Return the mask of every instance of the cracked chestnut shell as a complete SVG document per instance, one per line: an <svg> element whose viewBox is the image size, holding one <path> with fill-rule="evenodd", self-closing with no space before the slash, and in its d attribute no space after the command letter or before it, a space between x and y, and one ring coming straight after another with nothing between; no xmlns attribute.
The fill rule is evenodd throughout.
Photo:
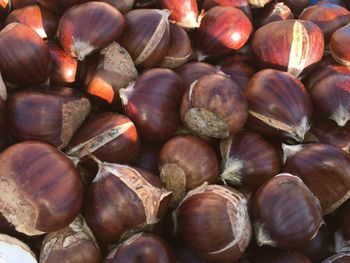
<svg viewBox="0 0 350 263"><path fill-rule="evenodd" d="M261 64L261 67L269 68L273 68L286 71L298 77L305 69L321 60L324 50L324 38L320 28L310 21L298 20L286 20L284 21L276 21L263 26L256 31L252 39L251 44L252 51Z"/></svg>
<svg viewBox="0 0 350 263"><path fill-rule="evenodd" d="M251 79L246 87L245 92L249 107L249 113L248 126L264 135L273 136L277 136L286 139L292 139L296 141L302 142L309 128L312 115L312 104L310 96L301 81L289 73L271 69L265 69L255 74Z"/></svg>
<svg viewBox="0 0 350 263"><path fill-rule="evenodd" d="M179 205L176 211L176 223L180 236L189 247L198 255L210 261L226 263L233 262L241 257L250 242L252 231L247 209L247 199L242 193L232 188L216 185L209 185L205 184L188 193Z"/></svg>
<svg viewBox="0 0 350 263"><path fill-rule="evenodd" d="M249 5L249 1L247 0L205 0L203 4L203 9L208 10L216 6L228 6L235 7L239 8L242 12L246 14L247 17L251 19L252 17L252 13Z"/></svg>
<svg viewBox="0 0 350 263"><path fill-rule="evenodd" d="M98 49L104 48L109 44L118 39L124 29L125 23L125 19L118 9L104 2L89 2L71 7L65 11L60 20L58 28L58 40L63 49L74 57L81 61L87 56Z"/></svg>
<svg viewBox="0 0 350 263"><path fill-rule="evenodd" d="M319 199L323 214L328 214L334 211L343 203L350 198L350 156L339 148L330 145L318 143L312 143L314 144L296 145L284 145L284 161L285 159L284 171L291 173L301 178L305 184L315 195Z"/></svg>
<svg viewBox="0 0 350 263"><path fill-rule="evenodd" d="M219 174L219 164L215 152L207 142L198 136L188 135L177 135L168 141L161 149L159 160L159 165L160 177L168 190L172 192L172 206L177 206L187 192L201 185L206 181L210 184L215 182Z"/></svg>
<svg viewBox="0 0 350 263"><path fill-rule="evenodd" d="M329 43L329 47L333 58L339 63L345 66L349 67L350 65L350 48L348 44L350 40L350 23L345 26L335 31L332 35Z"/></svg>
<svg viewBox="0 0 350 263"><path fill-rule="evenodd" d="M260 246L265 245L275 246L286 249L293 249L297 248L302 244L314 238L323 223L321 207L317 199L305 185L301 179L293 175L284 173L277 175L269 180L258 189L251 198L250 203L250 214L252 219L256 240Z"/></svg>
<svg viewBox="0 0 350 263"><path fill-rule="evenodd" d="M248 116L248 106L242 91L235 82L232 81L229 76L221 73L214 73L212 74L203 76L197 81L193 82L183 95L180 114L182 121L188 129L195 133L209 137L220 138L226 138L240 130L244 126Z"/></svg>
<svg viewBox="0 0 350 263"><path fill-rule="evenodd" d="M5 149L0 155L0 188L3 194L0 197L0 212L18 231L27 235L37 235L58 230L63 228L70 224L79 213L83 199L83 189L79 173L71 160L51 145L42 142L34 141L27 141L15 144Z"/></svg>

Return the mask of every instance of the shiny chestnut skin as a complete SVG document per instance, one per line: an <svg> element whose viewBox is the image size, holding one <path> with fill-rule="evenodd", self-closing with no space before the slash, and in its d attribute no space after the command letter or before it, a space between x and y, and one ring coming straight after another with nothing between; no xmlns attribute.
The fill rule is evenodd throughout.
<svg viewBox="0 0 350 263"><path fill-rule="evenodd" d="M280 172L281 164L280 156L274 147L267 142L263 137L256 133L248 131L241 131L236 134L231 136L227 139L222 140L220 144L221 156L222 157L220 178L230 185L247 188L250 189L255 190L266 181Z"/></svg>
<svg viewBox="0 0 350 263"><path fill-rule="evenodd" d="M70 224L79 213L83 199L83 190L79 173L70 159L64 155L51 145L36 141L25 141L11 146L4 150L0 155L0 172L1 182L0 186L3 194L0 198L0 211L9 222L14 225L17 231L30 235L37 235L58 230ZM30 183L28 186L28 179Z"/></svg>
<svg viewBox="0 0 350 263"><path fill-rule="evenodd" d="M108 3L114 6L120 11L123 13L125 13L131 10L132 9L135 2L135 0L103 0L103 1Z"/></svg>
<svg viewBox="0 0 350 263"><path fill-rule="evenodd" d="M175 263L175 258L171 249L167 242L160 237L154 234L145 232L141 232L134 235L129 238L123 242L119 244L113 249L108 254L103 262L106 263L139 263L141 258L143 263Z"/></svg>
<svg viewBox="0 0 350 263"><path fill-rule="evenodd" d="M199 26L198 15L198 9L196 0L160 0L161 3L163 8L166 9L170 10L171 14L169 18L170 20L175 22L180 26L186 28L195 28Z"/></svg>
<svg viewBox="0 0 350 263"><path fill-rule="evenodd" d="M350 49L348 44L350 39L350 24L347 24L347 25L335 31L332 35L329 43L329 47L332 55L335 60L339 63L345 66L349 67L350 65Z"/></svg>
<svg viewBox="0 0 350 263"><path fill-rule="evenodd" d="M272 178L260 187L251 198L250 203L250 214L254 228L255 236L258 244L263 245L278 246L279 248L292 249L298 248L302 244L312 239L317 233L323 222L321 208L317 199L305 185L300 178L293 175L284 173L276 176Z"/></svg>
<svg viewBox="0 0 350 263"><path fill-rule="evenodd" d="M104 2L89 2L74 6L65 11L60 20L58 28L58 39L60 44L64 50L81 61L88 55L98 49L106 47L109 44L118 39L124 29L125 21L123 16L118 9Z"/></svg>
<svg viewBox="0 0 350 263"><path fill-rule="evenodd" d="M247 209L247 199L242 193L232 188L216 185L210 185L204 184L188 193L179 205L176 211L176 222L180 236L189 247L198 255L209 261L226 263L227 262L233 262L241 257L250 242L252 231Z"/></svg>
<svg viewBox="0 0 350 263"><path fill-rule="evenodd" d="M86 121L74 135L66 152L70 156L78 158L83 161L89 159L89 155L92 154L102 161L114 163L126 163L132 161L137 156L140 145L140 139L135 126L130 119L123 115L110 112L106 112L95 116Z"/></svg>
<svg viewBox="0 0 350 263"><path fill-rule="evenodd" d="M148 229L158 222L163 216L168 206L170 199L171 192L167 191L158 177L150 172L137 168L133 168L129 166L109 163L103 163L98 161L99 170L95 178L86 193L83 210L83 214L89 226L94 233L98 241L111 244L128 237L134 233L144 229Z"/></svg>
<svg viewBox="0 0 350 263"><path fill-rule="evenodd" d="M345 240L350 240L350 227L349 223L350 215L350 202L348 199L336 212L336 222L339 229Z"/></svg>
<svg viewBox="0 0 350 263"><path fill-rule="evenodd" d="M249 5L249 1L247 0L205 0L203 4L203 9L208 10L216 6L227 6L236 7L240 9L243 13L245 13L247 17L251 19L252 15L252 13Z"/></svg>
<svg viewBox="0 0 350 263"><path fill-rule="evenodd" d="M203 76L199 80L192 83L190 87L186 91L183 96L181 107L181 118L184 125L190 130L195 133L206 136L216 138L226 138L230 135L238 131L244 126L248 116L248 106L243 93L236 83L231 80L229 76L221 73L214 73L212 74Z"/></svg>
<svg viewBox="0 0 350 263"><path fill-rule="evenodd" d="M58 24L58 20L57 16L44 7L40 5L30 5L13 11L6 17L5 25L15 22L24 24L28 26L32 29L42 38L47 38L51 39L54 38L57 28Z"/></svg>
<svg viewBox="0 0 350 263"><path fill-rule="evenodd" d="M301 178L305 184L315 195L319 199L323 214L328 214L334 211L350 197L350 156L340 149L330 145L319 143L311 143L313 144L298 145L292 146L288 145L284 145L284 161L285 159L284 171L291 173Z"/></svg>
<svg viewBox="0 0 350 263"><path fill-rule="evenodd" d="M306 256L301 253L297 251L289 250L285 250L274 248L267 246L263 246L254 250L249 254L248 255L248 262L251 263L311 263L311 262Z"/></svg>
<svg viewBox="0 0 350 263"><path fill-rule="evenodd" d="M181 239L175 239L175 242L172 242L172 247L175 254L176 255L177 263L208 263L208 261L204 259L199 257L198 255L194 254L192 250L187 246L184 243ZM173 238L172 241L174 240Z"/></svg>
<svg viewBox="0 0 350 263"><path fill-rule="evenodd" d="M252 25L248 17L238 8L227 6L216 6L207 11L202 18L200 26L196 32L195 45L199 60L202 60L208 57L220 57L240 49L247 41L252 31Z"/></svg>
<svg viewBox="0 0 350 263"><path fill-rule="evenodd" d="M70 225L58 231L52 232L46 235L43 241L40 254L40 263L87 263L85 262L94 263L101 263L101 253L95 238L86 223L83 217L80 214Z"/></svg>
<svg viewBox="0 0 350 263"><path fill-rule="evenodd" d="M163 59L166 54L170 39L170 33L168 17L170 15L168 11L155 9L140 9L136 10L132 10L125 15L126 25L120 44L128 51L132 58L135 65L144 68L148 68L153 67L159 63Z"/></svg>
<svg viewBox="0 0 350 263"><path fill-rule="evenodd" d="M271 69L265 69L255 74L250 80L245 90L245 94L249 105L249 114L248 126L264 135L273 136L278 136L285 139L292 139L298 141L303 141L310 125L312 113L312 104L310 96L301 81L289 73Z"/></svg>
<svg viewBox="0 0 350 263"><path fill-rule="evenodd" d="M154 142L142 141L138 156L136 158L132 163L135 166L154 173L154 174L158 174L159 170L158 166L159 162L159 156L162 146L162 144L158 144Z"/></svg>
<svg viewBox="0 0 350 263"><path fill-rule="evenodd" d="M322 263L348 263L350 260L350 253L346 252L347 253L340 253L332 256L323 261Z"/></svg>
<svg viewBox="0 0 350 263"><path fill-rule="evenodd" d="M14 84L39 84L45 82L49 76L50 60L50 55L47 47L44 42L37 33L27 26L19 23L11 23L0 31L0 70L4 78L8 81ZM17 51L21 49L21 53Z"/></svg>
<svg viewBox="0 0 350 263"><path fill-rule="evenodd" d="M298 76L308 67L320 61L323 55L324 49L324 38L322 32L319 27L309 21L297 20L285 20L283 21L276 21L263 26L256 31L252 39L251 44L252 50L256 57L262 65L262 67L268 67L286 71L296 76Z"/></svg>
<svg viewBox="0 0 350 263"><path fill-rule="evenodd" d="M177 206L187 192L201 185L206 182L210 184L215 182L219 174L219 164L215 152L206 141L197 136L191 135L177 135L164 144L161 150L159 158L159 165L160 177L168 190L172 192L172 206Z"/></svg>
<svg viewBox="0 0 350 263"><path fill-rule="evenodd" d="M84 95L73 89L62 87L50 87L42 86L29 89L18 90L12 94L8 101L7 108L7 117L11 133L18 141L27 140L38 140L49 143L61 149L66 147L75 132L80 126L90 112L91 106L90 102Z"/></svg>
<svg viewBox="0 0 350 263"><path fill-rule="evenodd" d="M258 28L270 23L273 22L284 20L293 19L294 17L292 12L288 6L282 2L273 2L267 6L263 11L254 16L254 23L256 28Z"/></svg>
<svg viewBox="0 0 350 263"><path fill-rule="evenodd" d="M152 141L164 141L170 138L176 131L180 123L180 119L179 112L181 100L184 90L182 80L174 71L167 69L155 68L145 72L137 78L137 80L128 87L119 91L125 113L135 124L141 135L146 139Z"/></svg>

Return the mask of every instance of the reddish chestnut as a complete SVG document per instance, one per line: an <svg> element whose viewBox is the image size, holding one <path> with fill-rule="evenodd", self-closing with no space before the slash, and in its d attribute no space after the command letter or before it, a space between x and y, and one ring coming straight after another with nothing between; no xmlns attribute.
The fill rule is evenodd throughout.
<svg viewBox="0 0 350 263"><path fill-rule="evenodd" d="M252 231L247 209L247 199L242 193L232 188L215 185L207 185L203 185L189 192L182 201L176 211L176 221L179 233L186 244L195 252L202 257L210 261L224 263L229 262L233 262L241 257L250 242Z"/></svg>
<svg viewBox="0 0 350 263"><path fill-rule="evenodd" d="M252 50L257 58L263 65L265 67L270 67L286 71L298 77L302 73L304 69L320 61L324 51L324 38L321 29L310 21L296 20L284 20L270 23L258 29L255 33L251 42Z"/></svg>
<svg viewBox="0 0 350 263"><path fill-rule="evenodd" d="M272 22L291 19L294 17L292 12L288 6L282 2L281 3L277 2L273 2L263 11L255 16L254 17L255 24L257 28L261 27Z"/></svg>
<svg viewBox="0 0 350 263"><path fill-rule="evenodd" d="M169 18L171 20L175 22L182 27L187 28L195 28L199 26L200 19L198 16L198 9L196 0L160 0L161 3L164 8L170 10L171 14Z"/></svg>
<svg viewBox="0 0 350 263"><path fill-rule="evenodd" d="M217 138L226 138L231 134L235 133L243 127L248 117L248 106L245 98L241 90L236 83L231 80L229 76L219 73L215 73L201 77L198 81L193 82L190 87L184 94L181 107L181 118L186 127L192 131L201 135Z"/></svg>
<svg viewBox="0 0 350 263"><path fill-rule="evenodd" d="M321 208L317 199L305 185L300 178L290 174L279 174L271 179L261 186L251 199L250 210L250 214L252 218L254 227L256 240L259 245L266 245L277 246L281 248L292 249L299 247L303 243L313 239L316 235L323 222Z"/></svg>
<svg viewBox="0 0 350 263"><path fill-rule="evenodd" d="M245 13L248 18L251 18L252 16L251 10L249 5L249 1L247 0L205 0L203 4L203 9L208 10L216 6L227 6L236 7L243 11L243 13Z"/></svg>
<svg viewBox="0 0 350 263"><path fill-rule="evenodd" d="M346 263L350 262L350 253L341 253L334 255L328 258L321 263Z"/></svg>
<svg viewBox="0 0 350 263"><path fill-rule="evenodd" d="M335 60L339 63L345 66L349 67L350 65L350 47L348 44L350 40L350 23L345 26L335 31L332 35L329 43L329 47L332 55Z"/></svg>
<svg viewBox="0 0 350 263"><path fill-rule="evenodd" d="M125 113L135 124L141 134L145 139L153 141L164 141L170 138L175 132L180 123L179 109L183 92L183 84L181 78L174 72L168 69L155 68L145 72L133 83L128 87L119 91Z"/></svg>
<svg viewBox="0 0 350 263"><path fill-rule="evenodd" d="M15 238L8 235L2 234L0 234L0 261L5 262L20 262L33 263L37 263L37 261L35 255L26 244L19 240Z"/></svg>
<svg viewBox="0 0 350 263"><path fill-rule="evenodd" d="M81 61L95 50L106 47L109 44L118 39L124 28L125 21L123 15L115 7L103 2L90 2L74 6L68 9L63 15L60 20L58 28L58 39L63 49Z"/></svg>

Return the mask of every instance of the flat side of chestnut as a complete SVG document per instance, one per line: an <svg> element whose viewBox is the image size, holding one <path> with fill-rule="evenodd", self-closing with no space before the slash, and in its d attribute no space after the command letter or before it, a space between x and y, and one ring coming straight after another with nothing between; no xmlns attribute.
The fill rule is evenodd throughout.
<svg viewBox="0 0 350 263"><path fill-rule="evenodd" d="M329 43L329 47L332 55L335 60L339 63L345 66L349 67L350 65L350 54L349 47L348 43L350 38L350 26L349 24L335 31L332 35Z"/></svg>

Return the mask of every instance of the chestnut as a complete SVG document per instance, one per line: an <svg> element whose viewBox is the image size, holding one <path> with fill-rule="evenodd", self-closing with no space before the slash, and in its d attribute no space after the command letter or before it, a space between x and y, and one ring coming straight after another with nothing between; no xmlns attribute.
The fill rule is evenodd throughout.
<svg viewBox="0 0 350 263"><path fill-rule="evenodd" d="M30 5L13 11L6 17L5 25L15 22L24 24L28 26L32 29L42 38L47 38L51 39L55 36L58 24L58 19L55 14L51 13L48 9L40 5Z"/></svg>
<svg viewBox="0 0 350 263"><path fill-rule="evenodd" d="M345 26L335 31L332 35L329 43L329 47L332 55L335 60L339 63L345 66L349 67L350 65L350 49L348 43L349 43L350 35L350 23Z"/></svg>
<svg viewBox="0 0 350 263"><path fill-rule="evenodd" d="M75 132L83 122L89 113L91 108L90 102L84 95L73 89L62 87L58 87L52 88L43 86L41 87L34 87L30 89L19 90L13 93L10 97L7 104L7 117L11 133L18 141L27 140L38 140L49 143L61 149L66 147Z"/></svg>
<svg viewBox="0 0 350 263"><path fill-rule="evenodd" d="M348 252L344 253L340 253L332 256L323 261L322 263L346 263L350 261L350 253Z"/></svg>
<svg viewBox="0 0 350 263"><path fill-rule="evenodd" d="M185 245L183 241L180 239L175 239L175 242L172 242L172 247L175 254L176 255L177 263L208 263L208 261L201 258L197 255L192 252L189 247Z"/></svg>
<svg viewBox="0 0 350 263"><path fill-rule="evenodd" d="M255 16L254 17L254 21L257 28L261 27L272 22L274 22L284 20L293 19L294 17L292 12L288 6L285 3L281 2L273 2L267 6L261 13L259 13Z"/></svg>
<svg viewBox="0 0 350 263"><path fill-rule="evenodd" d="M314 238L323 223L321 208L319 202L312 192L308 189L300 178L290 174L284 173L275 176L261 186L252 196L250 202L250 213L253 223L256 240L259 245L268 245L286 249L293 249L297 248L302 244Z"/></svg>
<svg viewBox="0 0 350 263"><path fill-rule="evenodd" d="M179 205L176 211L176 223L180 236L191 249L200 256L210 261L223 263L234 262L240 258L246 249L251 239L252 231L247 209L247 199L242 193L232 188L216 185L210 185L204 184L188 193Z"/></svg>
<svg viewBox="0 0 350 263"><path fill-rule="evenodd" d="M251 19L252 15L252 13L249 5L249 1L247 0L205 0L203 4L203 9L208 10L216 6L228 6L235 7L239 8L242 12L246 14L247 17Z"/></svg>
<svg viewBox="0 0 350 263"><path fill-rule="evenodd" d="M290 7L294 14L298 15L299 14L306 8L309 6L310 2L310 0L283 0L284 3L289 7ZM280 1L282 0L278 0Z"/></svg>
<svg viewBox="0 0 350 263"><path fill-rule="evenodd" d="M98 61L88 71L88 73L85 79L85 83L87 92L93 95L100 97L110 103L121 105L121 102L119 96L119 90L127 87L129 83L133 81L137 78L138 74L137 70L134 65L131 57L125 49L117 43L114 42L102 50L100 55L96 58L91 58Z"/></svg>
<svg viewBox="0 0 350 263"><path fill-rule="evenodd" d="M132 9L135 2L135 0L103 0L103 1L108 3L112 5L117 8L117 9L123 13L125 13L131 10Z"/></svg>
<svg viewBox="0 0 350 263"><path fill-rule="evenodd" d="M272 136L276 136L286 139L292 139L296 141L302 142L309 128L312 114L312 104L310 96L301 81L289 73L271 69L265 69L255 74L251 79L246 87L245 92L249 107L249 114L248 126L264 135Z"/></svg>
<svg viewBox="0 0 350 263"><path fill-rule="evenodd" d="M89 2L74 6L65 11L60 20L58 28L58 39L60 44L64 50L81 61L88 55L94 51L105 47L109 44L118 39L124 28L125 21L123 15L115 7L103 2Z"/></svg>
<svg viewBox="0 0 350 263"><path fill-rule="evenodd" d="M33 5L38 4L38 0L10 0L9 3L11 3L11 9L13 10L23 8L23 7Z"/></svg>
<svg viewBox="0 0 350 263"><path fill-rule="evenodd" d="M20 262L33 263L37 263L37 261L35 255L27 245L18 239L15 238L5 234L0 234L0 260L3 262Z"/></svg>
<svg viewBox="0 0 350 263"><path fill-rule="evenodd" d="M11 23L0 31L0 71L2 72L2 76L8 81L14 84L39 84L45 82L49 76L50 60L50 55L47 47L44 42L38 34L26 25L18 23Z"/></svg>
<svg viewBox="0 0 350 263"><path fill-rule="evenodd" d="M220 147L222 160L221 167L222 171L220 175L220 178L227 183L238 187L242 187L255 190L266 181L280 172L281 164L280 156L273 146L268 143L263 137L256 133L248 131L241 131L236 134L231 136L228 138L221 141Z"/></svg>
<svg viewBox="0 0 350 263"><path fill-rule="evenodd" d="M101 263L101 253L95 238L86 223L83 217L79 215L70 225L58 231L52 232L46 235L42 243L40 255L40 263L54 263L58 262L63 263L83 263L87 262L92 263Z"/></svg>
<svg viewBox="0 0 350 263"><path fill-rule="evenodd" d="M93 231L96 237L100 242L109 243L114 243L129 236L138 231L148 229L158 222L162 217L167 209L171 193L164 188L162 183L158 177L151 173L142 169L118 164L104 163L95 158L98 163L99 170L95 178L87 191L83 209L83 213L88 224Z"/></svg>
<svg viewBox="0 0 350 263"><path fill-rule="evenodd" d="M252 252L248 254L248 262L251 263L311 263L311 262L306 256L299 252L294 250L284 250L267 246L263 246L250 251Z"/></svg>
<svg viewBox="0 0 350 263"><path fill-rule="evenodd" d="M143 141L142 141L138 156L136 158L131 164L135 166L151 172L155 174L158 174L159 170L158 166L159 162L159 157L162 146L162 144L158 144L153 142Z"/></svg>
<svg viewBox="0 0 350 263"><path fill-rule="evenodd" d="M298 145L284 145L284 159L285 160L284 170L301 178L305 184L316 196L319 200L322 208L323 214L328 214L334 211L350 197L350 156L339 148L330 145L319 143L310 143L312 144Z"/></svg>
<svg viewBox="0 0 350 263"><path fill-rule="evenodd" d="M220 138L227 138L232 134L237 132L244 126L248 116L248 106L245 98L241 90L236 83L231 80L229 76L219 73L214 73L212 74L203 76L199 80L192 83L190 87L186 91L183 96L181 107L181 118L186 127L193 132L209 137Z"/></svg>
<svg viewBox="0 0 350 263"><path fill-rule="evenodd" d="M143 8L150 7L154 6L157 2L157 0L135 0L135 2L134 6L137 8Z"/></svg>
<svg viewBox="0 0 350 263"><path fill-rule="evenodd" d="M180 109L181 98L183 94L183 84L181 78L176 73L169 69L154 68L145 72L133 83L128 87L119 91L125 113L135 124L142 137L151 141L164 141L170 138L176 131L180 123L179 109Z"/></svg>
<svg viewBox="0 0 350 263"><path fill-rule="evenodd" d="M199 137L191 135L177 135L164 144L160 152L159 163L160 177L165 186L172 194L171 206L177 206L187 192L207 182L211 184L215 182L219 174L219 164L215 152L207 142Z"/></svg>
<svg viewBox="0 0 350 263"><path fill-rule="evenodd" d="M286 71L298 77L305 69L321 60L324 50L324 38L321 29L310 21L298 20L285 20L283 21L278 21L267 24L258 29L253 36L251 43L252 50L256 57L262 65L262 67L268 67Z"/></svg>
<svg viewBox="0 0 350 263"><path fill-rule="evenodd" d="M147 68L157 65L164 57L167 51L170 38L170 31L168 18L170 14L168 11L155 9L140 9L138 10L132 10L125 15L126 25L120 44L129 52L136 66Z"/></svg>
<svg viewBox="0 0 350 263"><path fill-rule="evenodd" d="M141 258L143 263L175 263L175 259L172 251L169 245L163 239L158 236L154 234L145 232L141 232L136 234L125 240L110 251L103 262L106 263L139 263Z"/></svg>
<svg viewBox="0 0 350 263"><path fill-rule="evenodd" d="M239 50L247 41L252 31L252 25L248 17L238 8L229 6L216 6L207 11L202 18L200 25L196 33L195 44L199 60L205 59L208 57L216 58L230 53L233 51Z"/></svg>
<svg viewBox="0 0 350 263"><path fill-rule="evenodd" d="M336 222L342 235L346 241L350 240L350 227L349 223L350 217L350 200L347 200L346 202L342 204L338 210L336 212Z"/></svg>
<svg viewBox="0 0 350 263"><path fill-rule="evenodd" d="M81 128L75 133L66 152L70 156L75 157L81 160L86 160L92 154L101 160L107 162L126 163L132 161L137 156L140 144L140 139L134 125L130 119L123 115L110 112L99 114L91 118L83 124Z"/></svg>
<svg viewBox="0 0 350 263"><path fill-rule="evenodd" d="M58 230L63 228L71 223L77 216L80 210L83 198L83 190L79 173L71 160L60 152L54 147L48 144L37 141L27 141L15 144L5 149L0 155L0 187L3 194L0 197L0 211L3 215L18 231L27 235L37 235Z"/></svg>
<svg viewBox="0 0 350 263"><path fill-rule="evenodd" d="M168 9L171 13L170 17L169 18L170 20L175 22L182 27L187 28L197 28L199 25L200 19L198 15L198 11L197 2L196 0L160 0L161 4L162 4L163 8Z"/></svg>

